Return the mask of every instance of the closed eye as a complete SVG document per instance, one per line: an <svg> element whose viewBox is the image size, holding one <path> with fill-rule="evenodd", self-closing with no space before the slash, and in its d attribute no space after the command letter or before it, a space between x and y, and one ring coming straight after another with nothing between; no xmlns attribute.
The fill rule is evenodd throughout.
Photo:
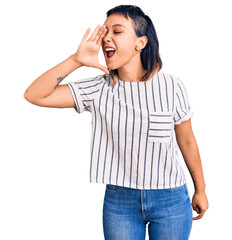
<svg viewBox="0 0 232 240"><path fill-rule="evenodd" d="M118 34L122 32L114 32L114 34Z"/></svg>

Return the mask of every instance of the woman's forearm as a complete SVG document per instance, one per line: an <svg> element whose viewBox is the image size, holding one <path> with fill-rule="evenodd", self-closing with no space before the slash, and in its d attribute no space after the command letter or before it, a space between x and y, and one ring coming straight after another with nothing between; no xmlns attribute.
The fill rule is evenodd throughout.
<svg viewBox="0 0 232 240"><path fill-rule="evenodd" d="M104 37L107 31L105 26L98 25L88 40L88 36L90 32L90 28L87 29L78 48L76 53L72 55L65 60L41 75L28 87L24 94L25 99L34 104L42 106L62 107L73 106L73 99L70 98L70 91L67 95L67 86L60 86L59 90L55 91L58 84L67 76L76 69L82 66L93 67L100 69L109 75L109 70L104 66L101 65L98 60L98 54ZM59 99L59 102L56 100Z"/></svg>
<svg viewBox="0 0 232 240"><path fill-rule="evenodd" d="M195 141L195 137L193 137L193 139L189 143L182 145L179 146L186 164L187 166L191 176L194 183L196 193L197 192L201 192L205 191L206 184L204 179L202 166L199 152L196 140Z"/></svg>
<svg viewBox="0 0 232 240"><path fill-rule="evenodd" d="M27 100L36 101L36 100L44 98L48 96L55 91L57 85L67 76L76 69L82 66L82 65L74 60L73 55L72 55L54 67L44 73L35 80L27 89L24 94L24 96Z"/></svg>

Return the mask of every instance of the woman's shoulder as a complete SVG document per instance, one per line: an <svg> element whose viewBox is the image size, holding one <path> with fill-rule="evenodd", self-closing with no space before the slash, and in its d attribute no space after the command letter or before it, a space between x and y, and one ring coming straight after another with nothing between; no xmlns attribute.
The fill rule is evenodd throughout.
<svg viewBox="0 0 232 240"><path fill-rule="evenodd" d="M182 81L179 76L178 76L175 74L170 73L166 72L159 71L158 74L158 76L163 78L164 80L174 82L176 84L180 82L182 83Z"/></svg>
<svg viewBox="0 0 232 240"><path fill-rule="evenodd" d="M159 76L165 77L166 78L170 78L174 80L178 79L180 78L176 75L168 72L158 71Z"/></svg>

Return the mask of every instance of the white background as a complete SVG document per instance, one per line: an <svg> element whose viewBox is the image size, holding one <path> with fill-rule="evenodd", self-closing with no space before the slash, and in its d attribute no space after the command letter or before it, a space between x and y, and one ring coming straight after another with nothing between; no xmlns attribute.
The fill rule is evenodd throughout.
<svg viewBox="0 0 232 240"><path fill-rule="evenodd" d="M103 239L102 212L105 184L89 183L90 144L91 134L91 115L88 111L78 115L74 109L59 109L38 107L27 102L23 96L26 89L37 77L64 60L76 51L84 33L89 26L93 30L98 23L104 24L107 10L119 4L134 4L140 6L152 19L156 29L160 45L160 52L163 63L162 72L178 76L185 84L194 113L192 120L193 128L200 149L210 207L202 220L194 221L190 239L229 239L231 235L230 229L231 209L231 118L231 59L232 47L231 25L232 19L230 1L199 1L174 0L156 1L93 1L50 0L30 1L2 1L0 8L1 36L0 41L1 75L0 102L1 106L0 131L1 142L0 161L0 240L7 240L46 240ZM101 70L84 67L75 71L66 78L63 83L102 74ZM190 195L194 192L193 184L187 169L185 167ZM100 53L100 63L105 64L102 53Z"/></svg>

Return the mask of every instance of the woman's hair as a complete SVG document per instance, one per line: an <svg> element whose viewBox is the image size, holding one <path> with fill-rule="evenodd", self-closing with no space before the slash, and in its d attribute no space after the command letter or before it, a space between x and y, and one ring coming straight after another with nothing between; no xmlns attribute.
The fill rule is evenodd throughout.
<svg viewBox="0 0 232 240"><path fill-rule="evenodd" d="M144 13L139 7L132 5L120 5L110 9L107 13L107 17L108 17L113 14L119 14L123 15L126 19L130 18L132 19L134 24L133 24L135 32L137 36L137 37L146 36L148 40L148 41L144 49L142 49L141 54L141 58L142 64L144 69L147 70L146 74L140 80L144 81L148 80L151 75L157 70L157 71L161 69L162 67L162 63L159 52L159 44L156 32L153 24L150 18L146 15ZM114 75L117 74L117 69L113 70L110 70L114 80L115 81Z"/></svg>

